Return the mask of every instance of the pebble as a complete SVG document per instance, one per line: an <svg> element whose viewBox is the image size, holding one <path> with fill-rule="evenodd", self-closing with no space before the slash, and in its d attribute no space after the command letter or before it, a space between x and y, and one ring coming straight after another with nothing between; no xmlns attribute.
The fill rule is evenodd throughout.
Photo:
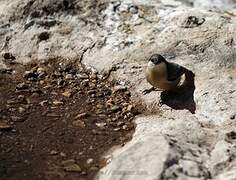
<svg viewBox="0 0 236 180"><path fill-rule="evenodd" d="M72 123L75 127L76 126L83 128L86 126L84 122L80 120L75 120L77 121L73 121Z"/></svg>
<svg viewBox="0 0 236 180"><path fill-rule="evenodd" d="M117 126L121 126L125 124L124 122L120 121L117 123Z"/></svg>
<svg viewBox="0 0 236 180"><path fill-rule="evenodd" d="M60 86L64 86L65 85L65 81L63 79L59 79L57 82L57 85Z"/></svg>
<svg viewBox="0 0 236 180"><path fill-rule="evenodd" d="M27 84L23 82L24 83L19 83L16 87L17 90L24 90L29 88L29 86Z"/></svg>
<svg viewBox="0 0 236 180"><path fill-rule="evenodd" d="M111 99L108 99L106 102L107 107L108 106L112 106L114 103L115 102Z"/></svg>
<svg viewBox="0 0 236 180"><path fill-rule="evenodd" d="M95 166L94 166L89 169L92 171L97 171L99 168Z"/></svg>
<svg viewBox="0 0 236 180"><path fill-rule="evenodd" d="M61 165L66 166L67 165L74 164L76 161L73 159L67 159L69 160L65 160L61 162Z"/></svg>
<svg viewBox="0 0 236 180"><path fill-rule="evenodd" d="M0 70L0 74L12 74L13 72L14 71L10 68L1 68Z"/></svg>
<svg viewBox="0 0 236 180"><path fill-rule="evenodd" d="M81 167L77 164L71 164L73 165L69 165L65 167L64 166L64 170L68 172L81 172L82 171Z"/></svg>
<svg viewBox="0 0 236 180"><path fill-rule="evenodd" d="M14 104L17 103L13 100L7 100L7 104Z"/></svg>
<svg viewBox="0 0 236 180"><path fill-rule="evenodd" d="M120 131L121 128L117 127L119 128L112 129L115 131Z"/></svg>
<svg viewBox="0 0 236 180"><path fill-rule="evenodd" d="M77 77L81 79L88 79L89 78L87 74L77 74Z"/></svg>
<svg viewBox="0 0 236 180"><path fill-rule="evenodd" d="M50 155L57 155L59 153L57 151L53 150L50 152Z"/></svg>
<svg viewBox="0 0 236 180"><path fill-rule="evenodd" d="M87 113L82 113L78 114L75 118L76 119L80 119L88 117L90 115Z"/></svg>
<svg viewBox="0 0 236 180"><path fill-rule="evenodd" d="M102 122L100 123L96 123L96 126L100 128L104 128L107 124L107 123Z"/></svg>
<svg viewBox="0 0 236 180"><path fill-rule="evenodd" d="M64 170L68 172L81 172L82 170L80 166L76 163L75 164L75 160L74 159L71 159L67 160L61 162L63 163L61 163L63 167Z"/></svg>
<svg viewBox="0 0 236 180"><path fill-rule="evenodd" d="M92 130L92 134L96 135L100 135L102 133L94 129Z"/></svg>
<svg viewBox="0 0 236 180"><path fill-rule="evenodd" d="M95 161L91 158L89 158L88 160L87 158L87 162L86 160L87 164L89 164L89 165L93 163Z"/></svg>
<svg viewBox="0 0 236 180"><path fill-rule="evenodd" d="M11 116L11 120L15 122L21 122L25 121L25 118L20 117L16 116Z"/></svg>
<svg viewBox="0 0 236 180"><path fill-rule="evenodd" d="M62 95L66 97L70 97L72 94L70 90L67 90L63 92Z"/></svg>
<svg viewBox="0 0 236 180"><path fill-rule="evenodd" d="M96 90L90 90L86 93L89 95L95 94L96 92Z"/></svg>
<svg viewBox="0 0 236 180"><path fill-rule="evenodd" d="M122 85L116 85L118 86L114 86L113 91L114 93L119 91L123 92L127 90L127 87Z"/></svg>
<svg viewBox="0 0 236 180"><path fill-rule="evenodd" d="M66 157L66 154L62 152L60 152L60 156L62 157Z"/></svg>
<svg viewBox="0 0 236 180"><path fill-rule="evenodd" d="M128 105L127 110L128 112L132 111L133 107L133 105Z"/></svg>
<svg viewBox="0 0 236 180"><path fill-rule="evenodd" d="M37 75L32 71L25 71L24 75L22 76L27 79L37 78Z"/></svg>
<svg viewBox="0 0 236 180"><path fill-rule="evenodd" d="M61 115L54 113L47 113L46 116L49 117L60 117Z"/></svg>
<svg viewBox="0 0 236 180"><path fill-rule="evenodd" d="M11 130L12 128L10 125L5 122L0 122L0 130Z"/></svg>
<svg viewBox="0 0 236 180"><path fill-rule="evenodd" d="M41 106L44 106L48 104L48 100L44 100L39 103Z"/></svg>
<svg viewBox="0 0 236 180"><path fill-rule="evenodd" d="M54 101L53 100L53 104L57 106L59 105L63 105L63 102L61 101L56 101L58 100Z"/></svg>
<svg viewBox="0 0 236 180"><path fill-rule="evenodd" d="M114 113L115 113L121 110L121 107L117 105L115 105L111 107L111 111Z"/></svg>
<svg viewBox="0 0 236 180"><path fill-rule="evenodd" d="M67 74L65 77L65 79L69 80L73 79L73 78L72 74Z"/></svg>
<svg viewBox="0 0 236 180"><path fill-rule="evenodd" d="M127 125L124 125L123 124L122 129L127 130L128 128L128 126Z"/></svg>
<svg viewBox="0 0 236 180"><path fill-rule="evenodd" d="M22 107L19 107L18 110L19 113L22 113L26 111L26 109Z"/></svg>

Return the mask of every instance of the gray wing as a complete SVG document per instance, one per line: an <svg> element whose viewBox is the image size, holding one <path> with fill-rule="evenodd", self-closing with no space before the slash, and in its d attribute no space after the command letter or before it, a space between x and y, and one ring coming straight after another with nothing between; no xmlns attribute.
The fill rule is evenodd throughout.
<svg viewBox="0 0 236 180"><path fill-rule="evenodd" d="M168 81L173 81L177 80L180 76L184 74L184 68L181 66L177 64L173 63L167 63L167 67L168 77L167 76Z"/></svg>

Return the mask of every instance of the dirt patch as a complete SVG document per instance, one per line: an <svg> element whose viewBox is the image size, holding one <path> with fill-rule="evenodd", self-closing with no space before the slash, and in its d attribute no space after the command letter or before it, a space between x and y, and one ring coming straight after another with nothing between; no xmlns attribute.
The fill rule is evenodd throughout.
<svg viewBox="0 0 236 180"><path fill-rule="evenodd" d="M0 71L0 169L1 179L92 179L98 170L102 167L101 158L103 154L113 146L122 144L126 142L131 138L134 128L133 117L140 112L131 101L131 95L127 88L119 84L115 80L111 82L91 71L85 70L82 66L75 63L66 64L53 60L43 64L39 64L33 63L29 65L25 66L17 64L10 65L10 69Z"/></svg>

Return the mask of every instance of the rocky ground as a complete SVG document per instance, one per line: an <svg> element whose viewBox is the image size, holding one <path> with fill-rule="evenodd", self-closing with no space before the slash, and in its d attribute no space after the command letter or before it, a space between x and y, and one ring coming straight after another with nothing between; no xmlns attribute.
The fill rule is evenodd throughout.
<svg viewBox="0 0 236 180"><path fill-rule="evenodd" d="M109 81L105 81L112 90L114 85L110 82L113 78L121 85L127 87L131 94L131 99L135 104L142 105L146 111L141 115L135 118L136 127L131 139L127 144L106 153L107 162L105 166L100 170L95 178L102 179L181 179L229 179L236 179L235 161L236 151L235 147L236 67L236 2L232 0L164 0L160 1L152 0L101 0L95 1L79 0L26 0L22 1L14 0L10 2L6 0L0 0L0 45L1 49L0 66L4 74L11 73L11 63L27 64L33 62L46 64L44 68L48 68L47 64L52 59L56 62L72 62L74 67L81 65L87 70L97 74L101 77L110 75ZM193 87L180 95L172 94L165 92L154 92L143 96L142 91L150 87L143 76L148 57L153 53L160 53L170 61L178 63L194 73L192 80ZM73 166L81 166L82 171L78 176L83 172L91 173L79 163L84 164L85 159L75 159L81 157L67 152L65 157L61 157L59 148L57 156L49 156L52 149L45 145L50 150L45 156L61 160L74 159ZM7 91L14 98L18 97L15 88L20 82L11 75L1 75L4 83L1 88L6 94L7 81L14 91ZM56 86L49 87L53 89L62 96L48 95L59 98L56 106L64 113L74 112L62 108L72 101L59 102L66 98ZM19 107L12 106L16 109L17 113L13 111L7 118L12 123L11 116L18 116ZM108 148L126 141L126 139L117 141L103 148ZM37 105L39 109L48 107L38 105L43 99L38 98ZM89 127L97 129L96 122L92 122ZM165 100L164 106L159 107L159 100ZM23 121L21 126L26 126L31 121ZM1 95L5 101L10 100L7 95ZM1 142L7 137L4 132L1 136ZM93 167L95 166L96 158L102 154L92 157L94 161ZM32 82L36 85L43 88L43 84ZM43 128L41 123L34 128ZM4 128L9 129L8 124L3 124ZM30 80L24 79L27 83L32 84ZM129 122L120 117L125 124ZM6 148L1 152L9 153ZM126 97L125 91L120 97ZM54 135L55 141L60 138ZM129 133L121 128L121 132ZM74 104L80 103L79 98ZM21 64L18 69L24 69ZM15 129L15 123L10 125ZM110 133L106 138L112 138ZM71 143L72 149L76 143ZM11 76L14 81L7 79ZM77 98L88 97L82 95ZM53 119L63 117L49 117ZM121 138L123 133L116 137ZM24 71L20 70L23 77ZM123 101L129 103L129 99ZM73 141L79 141L75 137ZM4 154L3 159L8 157ZM7 106L6 103L0 106ZM129 132L133 132L131 127ZM6 133L16 133L11 131ZM49 102L53 103L54 99Z"/></svg>
<svg viewBox="0 0 236 180"><path fill-rule="evenodd" d="M1 179L17 179L21 178L28 179L91 179L103 164L101 156L113 146L123 144L130 139L134 126L132 120L134 116L138 111L131 102L130 93L127 88L114 81L110 82L106 80L107 76L99 77L94 73L90 71L85 71L82 67L77 64L65 64L57 59L41 65L35 64L29 64L26 67L18 64L10 65L11 69L0 73L0 91L1 95L0 99L1 119L0 123L1 141L0 161Z"/></svg>

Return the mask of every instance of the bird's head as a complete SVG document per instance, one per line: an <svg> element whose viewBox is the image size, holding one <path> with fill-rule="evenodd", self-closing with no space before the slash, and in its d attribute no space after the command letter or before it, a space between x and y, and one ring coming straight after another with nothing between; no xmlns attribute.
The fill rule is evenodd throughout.
<svg viewBox="0 0 236 180"><path fill-rule="evenodd" d="M148 65L151 66L155 66L160 64L165 63L167 62L164 57L159 54L153 54L149 59Z"/></svg>

